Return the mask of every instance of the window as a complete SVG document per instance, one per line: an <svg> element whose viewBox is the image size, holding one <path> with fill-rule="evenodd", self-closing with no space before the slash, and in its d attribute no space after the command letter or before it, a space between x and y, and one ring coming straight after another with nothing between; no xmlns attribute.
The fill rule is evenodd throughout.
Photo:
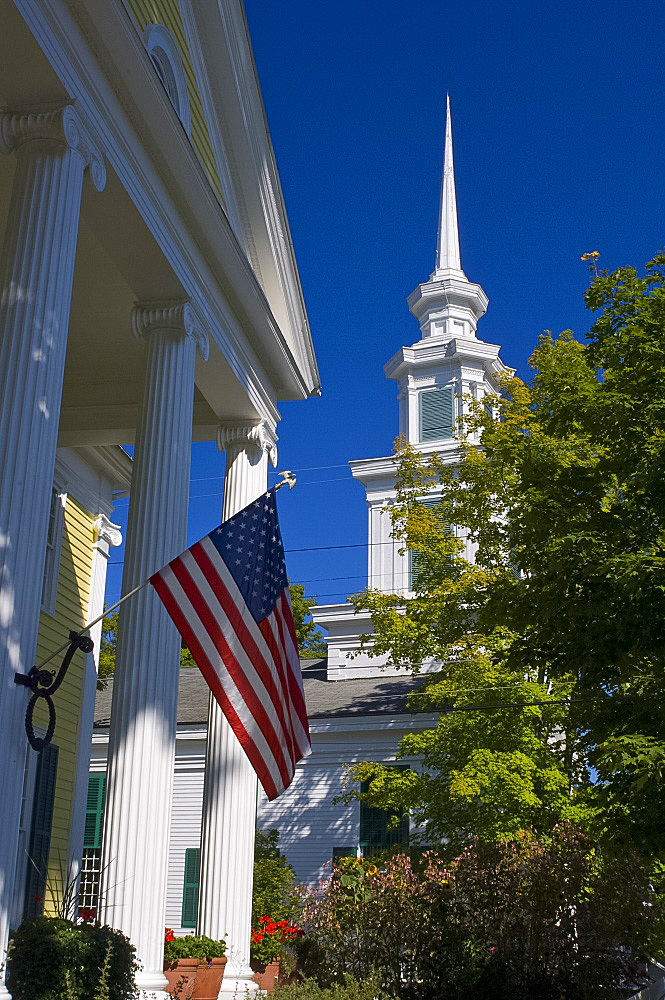
<svg viewBox="0 0 665 1000"><path fill-rule="evenodd" d="M183 928L195 928L197 916L200 874L200 848L190 848L185 851L182 911L181 924Z"/></svg>
<svg viewBox="0 0 665 1000"><path fill-rule="evenodd" d="M397 845L409 846L409 814L404 814L396 825L390 825L390 821L399 814L394 811L369 806L360 801L360 826L359 843L362 856L367 857ZM361 792L366 792L369 787L369 782L363 782L361 786ZM404 765L399 769L407 769Z"/></svg>
<svg viewBox="0 0 665 1000"><path fill-rule="evenodd" d="M455 533L453 526L445 521L442 510L437 510L440 504L440 497L423 497L418 502L423 506L434 511L435 519L439 527L446 535L451 536ZM413 550L409 550L408 555L409 562L408 566L409 580L409 589L414 591L417 580L419 552Z"/></svg>
<svg viewBox="0 0 665 1000"><path fill-rule="evenodd" d="M454 420L454 391L452 385L444 388L434 388L421 391L419 395L420 421L420 441L425 442L453 438Z"/></svg>
<svg viewBox="0 0 665 1000"><path fill-rule="evenodd" d="M91 773L89 778L86 807L82 861L79 894L79 908L98 909L101 869L101 852L104 810L104 800L106 777L105 773Z"/></svg>
<svg viewBox="0 0 665 1000"><path fill-rule="evenodd" d="M146 48L164 88L187 134L191 134L191 115L187 89L187 82L178 45L170 31L163 24L149 24L143 35Z"/></svg>
<svg viewBox="0 0 665 1000"><path fill-rule="evenodd" d="M28 854L28 842L31 826L35 792L36 770L39 757L26 743L21 806L16 857L16 873L10 917L10 927L17 927L24 919L25 885L29 863ZM46 734L42 727L35 726L35 733L42 737Z"/></svg>
<svg viewBox="0 0 665 1000"><path fill-rule="evenodd" d="M28 850L29 863L26 870L24 916L28 918L40 915L44 908L54 800L58 758L58 747L52 743L43 747L38 756L35 783L35 790Z"/></svg>
<svg viewBox="0 0 665 1000"><path fill-rule="evenodd" d="M350 846L348 847L333 847L332 856L333 863L338 860L345 858L358 858L358 848Z"/></svg>
<svg viewBox="0 0 665 1000"><path fill-rule="evenodd" d="M41 610L50 615L54 615L56 602L61 546L64 523L64 511L68 495L53 488L51 492L51 499L42 589Z"/></svg>

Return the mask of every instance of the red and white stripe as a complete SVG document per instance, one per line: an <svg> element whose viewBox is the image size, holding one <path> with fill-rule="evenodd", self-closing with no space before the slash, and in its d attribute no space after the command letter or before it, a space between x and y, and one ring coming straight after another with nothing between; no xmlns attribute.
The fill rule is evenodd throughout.
<svg viewBox="0 0 665 1000"><path fill-rule="evenodd" d="M151 581L182 636L249 759L269 799L274 799L291 783L297 762L312 752L288 588L284 589L271 613L257 625L225 563L209 537L205 537L153 576Z"/></svg>

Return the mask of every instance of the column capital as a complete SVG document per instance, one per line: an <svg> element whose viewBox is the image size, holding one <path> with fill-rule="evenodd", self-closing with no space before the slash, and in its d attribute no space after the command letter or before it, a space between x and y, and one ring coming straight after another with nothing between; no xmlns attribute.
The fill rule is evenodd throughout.
<svg viewBox="0 0 665 1000"><path fill-rule="evenodd" d="M158 330L169 330L194 339L202 359L207 362L209 355L209 329L198 311L188 299L168 302L150 302L136 303L132 312L132 328L135 336L141 339Z"/></svg>
<svg viewBox="0 0 665 1000"><path fill-rule="evenodd" d="M94 524L97 534L97 540L105 543L110 547L114 547L119 546L122 542L122 537L121 526L114 524L105 514L100 514L97 518Z"/></svg>
<svg viewBox="0 0 665 1000"><path fill-rule="evenodd" d="M8 153L28 142L38 140L46 140L60 143L81 156L86 167L90 167L90 176L97 191L103 191L106 181L106 172L103 153L91 130L73 105L66 104L58 108L41 110L35 109L17 112L7 111L0 114L0 152Z"/></svg>
<svg viewBox="0 0 665 1000"><path fill-rule="evenodd" d="M235 446L242 450L253 449L266 453L272 466L276 467L278 459L277 452L277 436L275 430L264 419L254 424L238 425L231 425L223 424L218 427L217 436L217 447L220 452L224 452L231 446Z"/></svg>

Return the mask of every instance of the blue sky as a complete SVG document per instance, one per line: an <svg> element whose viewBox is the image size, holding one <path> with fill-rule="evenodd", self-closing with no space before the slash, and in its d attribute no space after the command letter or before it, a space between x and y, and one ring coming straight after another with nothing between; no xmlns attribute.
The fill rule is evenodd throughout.
<svg viewBox="0 0 665 1000"><path fill-rule="evenodd" d="M397 431L396 387L385 379L381 368L397 349L418 339L418 326L407 310L406 297L434 268L446 91L451 98L462 265L469 279L480 283L490 298L489 310L478 326L478 337L501 345L503 361L525 376L527 359L541 331L572 328L581 340L592 322L581 301L589 274L579 255L598 249L601 266L641 265L665 244L665 5L660 0L508 1L350 0L313 4L311 0L244 0L323 385L322 398L281 405L279 467L299 471L297 489L278 495L289 575L329 604L362 587L366 577L366 518L363 488L349 476L347 460L388 454ZM223 460L211 446L194 446L190 508L190 542L211 529L220 519ZM118 554L112 554L107 598L116 600L120 589ZM126 502L115 510L122 521Z"/></svg>

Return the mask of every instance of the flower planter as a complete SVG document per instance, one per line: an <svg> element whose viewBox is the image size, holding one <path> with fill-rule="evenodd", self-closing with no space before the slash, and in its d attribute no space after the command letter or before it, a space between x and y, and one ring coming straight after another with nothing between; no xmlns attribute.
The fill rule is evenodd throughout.
<svg viewBox="0 0 665 1000"><path fill-rule="evenodd" d="M199 960L192 958L185 958L171 964L164 968L164 974L168 982L166 992L170 995L175 997L179 996L186 1000L190 1000L195 979L199 966Z"/></svg>
<svg viewBox="0 0 665 1000"><path fill-rule="evenodd" d="M217 1000L223 977L224 967L227 961L226 957L212 958L210 963L191 958L178 960L177 964L173 963L164 969L164 974L168 982L166 990L168 994L181 1000Z"/></svg>
<svg viewBox="0 0 665 1000"><path fill-rule="evenodd" d="M274 990L279 975L280 965L279 961L274 961L265 966L261 965L253 965L254 971L253 979L258 985L260 990L270 993Z"/></svg>
<svg viewBox="0 0 665 1000"><path fill-rule="evenodd" d="M191 1000L217 1000L222 981L227 957L212 958L211 963L200 962L194 983L194 988L191 995Z"/></svg>

